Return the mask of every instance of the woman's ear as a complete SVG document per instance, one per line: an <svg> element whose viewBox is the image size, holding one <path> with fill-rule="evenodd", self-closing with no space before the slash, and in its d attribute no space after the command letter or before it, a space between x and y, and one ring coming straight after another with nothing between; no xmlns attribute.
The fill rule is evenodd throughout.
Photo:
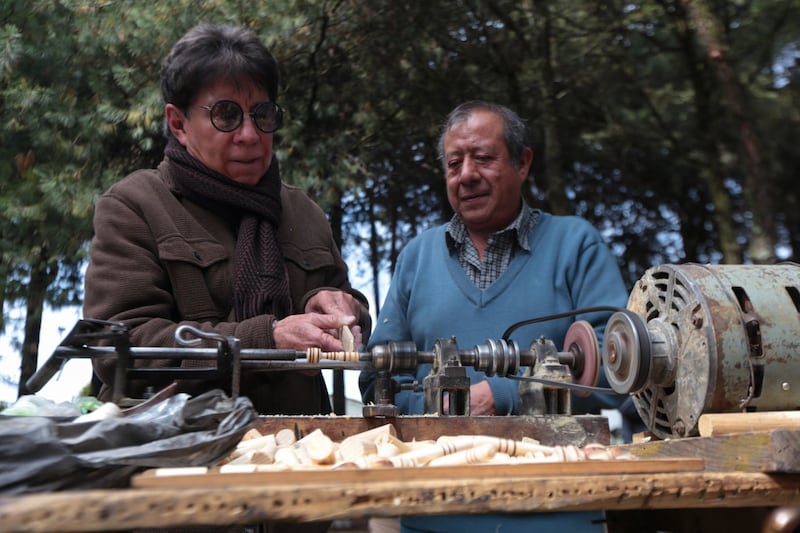
<svg viewBox="0 0 800 533"><path fill-rule="evenodd" d="M181 144L185 144L185 135L186 137L185 126L186 118L182 110L173 104L169 103L165 105L165 111L166 123L172 134Z"/></svg>

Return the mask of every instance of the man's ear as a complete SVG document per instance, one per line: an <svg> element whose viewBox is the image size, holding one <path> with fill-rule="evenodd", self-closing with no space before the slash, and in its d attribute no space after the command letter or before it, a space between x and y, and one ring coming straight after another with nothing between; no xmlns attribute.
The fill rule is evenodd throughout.
<svg viewBox="0 0 800 533"><path fill-rule="evenodd" d="M174 137L182 144L185 144L185 139L186 135L185 128L186 118L182 110L173 104L169 103L165 105L165 110L166 123Z"/></svg>
<svg viewBox="0 0 800 533"><path fill-rule="evenodd" d="M522 183L526 180L529 174L533 159L533 150L529 147L525 147L522 152L519 165L520 176Z"/></svg>

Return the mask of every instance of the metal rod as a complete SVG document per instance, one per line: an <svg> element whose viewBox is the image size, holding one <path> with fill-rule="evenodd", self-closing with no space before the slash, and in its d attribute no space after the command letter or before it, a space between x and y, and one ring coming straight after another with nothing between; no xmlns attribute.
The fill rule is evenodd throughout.
<svg viewBox="0 0 800 533"><path fill-rule="evenodd" d="M216 360L218 353L217 348L180 348L158 347L131 347L130 352L133 359L168 359L177 358L197 360ZM262 361L294 361L306 359L306 351L271 349L243 349L240 351L242 360ZM117 350L111 346L74 347L60 346L54 350L53 357L65 359L72 358L94 358L117 357ZM370 352L359 352L359 359L366 362L371 360ZM325 352L321 352L323 360Z"/></svg>

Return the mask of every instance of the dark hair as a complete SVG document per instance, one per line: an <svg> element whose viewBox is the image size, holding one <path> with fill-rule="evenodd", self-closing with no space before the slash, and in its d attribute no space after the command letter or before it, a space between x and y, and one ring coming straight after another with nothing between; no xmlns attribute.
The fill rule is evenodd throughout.
<svg viewBox="0 0 800 533"><path fill-rule="evenodd" d="M500 116L503 122L504 138L512 165L519 167L524 149L529 146L527 126L517 113L502 105L478 100L461 103L449 113L441 131L438 144L438 155L445 166L444 153L444 140L447 133L455 126L465 121L476 111L487 111L492 112Z"/></svg>
<svg viewBox="0 0 800 533"><path fill-rule="evenodd" d="M161 70L161 91L164 102L173 104L181 109L186 110L198 92L207 85L219 79L228 79L235 83L250 81L266 90L271 101L276 102L279 80L279 70L276 60L254 32L247 27L204 23L193 27L176 42L162 63Z"/></svg>

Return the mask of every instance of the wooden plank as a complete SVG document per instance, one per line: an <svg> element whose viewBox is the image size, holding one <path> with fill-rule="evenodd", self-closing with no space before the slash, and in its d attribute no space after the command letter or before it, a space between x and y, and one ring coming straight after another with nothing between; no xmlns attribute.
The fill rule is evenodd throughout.
<svg viewBox="0 0 800 533"><path fill-rule="evenodd" d="M4 531L31 532L121 531L139 528L158 528L215 525L251 524L267 520L310 521L360 518L374 516L505 513L593 510L727 508L800 505L800 475L770 475L759 473L727 473L690 472L686 473L651 473L616 475L473 477L456 480L442 478L430 479L400 478L390 481L339 484L322 482L297 485L291 483L162 489L105 490L38 494L16 497L0 497L0 523Z"/></svg>
<svg viewBox="0 0 800 533"><path fill-rule="evenodd" d="M320 430L333 440L339 442L348 436L389 423L394 425L398 436L402 441L421 440L434 440L443 435L488 435L519 440L525 437L533 438L545 445L573 445L581 447L591 443L610 444L610 433L607 417L591 415L570 416L562 415L543 415L539 416L473 416L467 417L445 416L409 416L368 418L343 416L261 416L254 425L262 434L275 433L282 429L291 428L299 439L316 429Z"/></svg>
<svg viewBox="0 0 800 533"><path fill-rule="evenodd" d="M227 485L252 485L290 483L296 485L315 483L332 483L339 484L377 482L388 482L411 477L418 479L469 479L489 477L496 479L507 477L587 475L701 471L704 465L702 460L690 458L679 459L586 461L559 463L473 465L469 466L406 468L358 469L333 469L291 470L241 473L237 472L221 473L219 468L201 469L151 469L132 478L132 486L139 488L173 487L178 488Z"/></svg>
<svg viewBox="0 0 800 533"><path fill-rule="evenodd" d="M774 430L761 432L744 433L707 437L697 437L645 442L617 447L643 459L651 459L675 457L696 457L704 460L707 471L734 472L800 473L800 430Z"/></svg>
<svg viewBox="0 0 800 533"><path fill-rule="evenodd" d="M700 436L715 436L738 433L747 433L757 431L766 431L775 429L800 430L800 411L773 411L775 412L719 413L702 414L699 419L698 426Z"/></svg>

